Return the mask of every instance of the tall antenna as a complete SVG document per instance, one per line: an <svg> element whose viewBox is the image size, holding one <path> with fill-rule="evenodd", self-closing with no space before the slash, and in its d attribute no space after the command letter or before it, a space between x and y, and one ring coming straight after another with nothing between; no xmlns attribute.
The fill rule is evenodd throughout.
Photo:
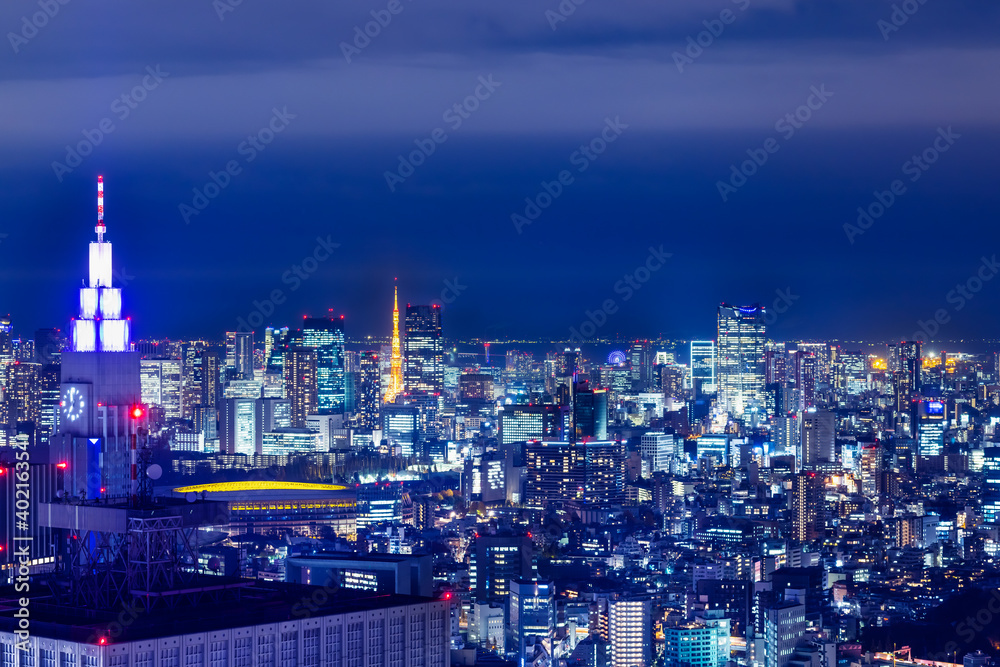
<svg viewBox="0 0 1000 667"><path fill-rule="evenodd" d="M99 243L103 242L103 235L105 231L104 218L104 195L103 176L98 176L98 222L95 230L98 236L98 241Z"/></svg>

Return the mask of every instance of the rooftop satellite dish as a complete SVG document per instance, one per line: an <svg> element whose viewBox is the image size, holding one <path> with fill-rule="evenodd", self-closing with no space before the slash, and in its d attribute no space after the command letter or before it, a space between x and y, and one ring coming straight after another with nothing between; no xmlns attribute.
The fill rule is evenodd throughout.
<svg viewBox="0 0 1000 667"><path fill-rule="evenodd" d="M149 478L153 480L158 480L162 475L162 467L158 464L152 464L147 467L146 473Z"/></svg>
<svg viewBox="0 0 1000 667"><path fill-rule="evenodd" d="M185 496L187 502L192 503L196 501L197 499L197 494L194 492L188 492Z"/></svg>

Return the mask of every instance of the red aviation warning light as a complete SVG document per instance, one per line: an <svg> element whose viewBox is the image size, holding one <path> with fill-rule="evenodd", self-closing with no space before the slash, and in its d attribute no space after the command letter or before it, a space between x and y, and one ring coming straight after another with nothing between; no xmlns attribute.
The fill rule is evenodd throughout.
<svg viewBox="0 0 1000 667"><path fill-rule="evenodd" d="M131 409L130 414L132 419L137 420L142 418L144 414L144 409L140 406L135 406Z"/></svg>
<svg viewBox="0 0 1000 667"><path fill-rule="evenodd" d="M56 464L56 467L60 469L66 469L69 465L65 462L61 462Z"/></svg>

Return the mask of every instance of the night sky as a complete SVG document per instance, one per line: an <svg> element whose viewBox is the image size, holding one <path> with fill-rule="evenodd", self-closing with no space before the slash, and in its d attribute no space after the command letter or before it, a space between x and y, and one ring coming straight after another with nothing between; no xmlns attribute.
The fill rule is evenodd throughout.
<svg viewBox="0 0 1000 667"><path fill-rule="evenodd" d="M1000 8L994 0L912 0L894 5L886 0L584 0L517 0L397 0L277 3L260 0L41 1L54 15L35 31L21 19L43 11L38 1L8 0L0 13L0 259L0 311L10 312L21 336L39 327L64 326L73 314L96 218L96 178L104 174L108 231L136 337L220 337L279 289L281 300L265 323L293 326L305 314L344 313L349 336L389 334L394 276L404 303L442 302L446 336L565 337L608 301L614 306L597 336L713 337L718 302L771 304L790 293L794 298L769 329L774 338L903 338L939 314L939 338L995 338L1000 286L997 278L1000 151ZM898 179L896 200L861 234L844 230ZM194 216L196 197L229 163L237 174ZM531 224L513 222L546 187L558 194ZM755 155L744 184L721 195L717 184ZM398 164L421 144L435 148L412 173ZM374 13L386 23L367 44L354 38ZM96 142L75 168L66 148ZM928 149L936 161L922 167L910 161ZM586 144L605 148L601 154L579 152Z"/></svg>

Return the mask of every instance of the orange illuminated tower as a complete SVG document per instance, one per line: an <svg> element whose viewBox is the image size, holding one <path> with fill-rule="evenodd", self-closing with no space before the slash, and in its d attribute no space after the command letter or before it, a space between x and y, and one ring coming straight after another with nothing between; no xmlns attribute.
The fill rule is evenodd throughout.
<svg viewBox="0 0 1000 667"><path fill-rule="evenodd" d="M402 393L403 381L402 360L399 327L398 292L398 285L394 289L393 327L391 357L391 370L389 386L385 394L384 403L392 403L399 394Z"/></svg>

